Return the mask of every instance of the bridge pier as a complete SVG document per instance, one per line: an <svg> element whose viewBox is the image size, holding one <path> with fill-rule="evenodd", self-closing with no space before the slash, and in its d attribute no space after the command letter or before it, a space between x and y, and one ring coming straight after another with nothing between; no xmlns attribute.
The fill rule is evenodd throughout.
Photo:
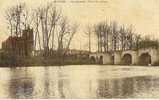
<svg viewBox="0 0 159 100"><path fill-rule="evenodd" d="M158 60L158 52L155 50L151 50L150 54L151 52L151 64L154 65L157 61L158 63L159 58Z"/></svg>
<svg viewBox="0 0 159 100"><path fill-rule="evenodd" d="M105 53L103 56L103 64L113 64L112 61L112 55L109 53Z"/></svg>
<svg viewBox="0 0 159 100"><path fill-rule="evenodd" d="M120 65L121 63L122 54L121 56L122 53L119 51L115 52L114 53L114 64L116 65Z"/></svg>
<svg viewBox="0 0 159 100"><path fill-rule="evenodd" d="M137 65L138 63L138 52L136 51L135 50L132 54L132 65Z"/></svg>

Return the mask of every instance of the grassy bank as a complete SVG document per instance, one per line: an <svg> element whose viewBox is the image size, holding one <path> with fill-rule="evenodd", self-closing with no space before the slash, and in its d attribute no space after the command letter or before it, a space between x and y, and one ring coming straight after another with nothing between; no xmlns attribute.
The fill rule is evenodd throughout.
<svg viewBox="0 0 159 100"><path fill-rule="evenodd" d="M7 67L22 66L52 66L67 65L81 65L88 64L92 64L89 58L89 57L64 57L65 58L61 57L47 57L49 58L43 57L30 57L26 58L9 58L1 59L0 62L0 67Z"/></svg>

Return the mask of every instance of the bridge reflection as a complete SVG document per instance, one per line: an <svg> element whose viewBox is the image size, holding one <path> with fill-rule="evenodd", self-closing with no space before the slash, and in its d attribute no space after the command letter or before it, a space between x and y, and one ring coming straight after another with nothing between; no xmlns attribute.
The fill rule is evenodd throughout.
<svg viewBox="0 0 159 100"><path fill-rule="evenodd" d="M97 97L98 98L135 98L139 96L141 97L142 92L149 91L153 91L153 88L159 88L155 85L159 83L158 81L157 83L158 79L154 79L150 76L142 76L140 77L136 77L128 78L118 79L102 80L98 80ZM144 98L147 95L143 95Z"/></svg>

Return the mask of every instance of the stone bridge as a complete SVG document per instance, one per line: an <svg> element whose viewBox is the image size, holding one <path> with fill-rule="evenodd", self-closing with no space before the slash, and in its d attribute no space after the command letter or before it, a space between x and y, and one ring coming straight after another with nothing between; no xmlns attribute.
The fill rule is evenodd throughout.
<svg viewBox="0 0 159 100"><path fill-rule="evenodd" d="M106 64L113 65L111 64L120 65L154 65L159 64L158 61L159 63L159 49L153 48L146 48L144 49L134 50L118 51L113 52L101 53L93 53L89 55L90 58L93 63Z"/></svg>

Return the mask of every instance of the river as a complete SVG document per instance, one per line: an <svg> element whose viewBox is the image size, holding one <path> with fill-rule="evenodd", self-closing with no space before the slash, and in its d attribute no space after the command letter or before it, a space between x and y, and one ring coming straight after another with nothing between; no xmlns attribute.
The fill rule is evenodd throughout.
<svg viewBox="0 0 159 100"><path fill-rule="evenodd" d="M159 67L155 67L133 66L123 66L89 65L68 65L70 66L56 67L49 66L45 67L41 66L42 67L28 67L6 68L0 68L0 98L42 98L40 99L47 98L74 98L116 98L159 98Z"/></svg>

